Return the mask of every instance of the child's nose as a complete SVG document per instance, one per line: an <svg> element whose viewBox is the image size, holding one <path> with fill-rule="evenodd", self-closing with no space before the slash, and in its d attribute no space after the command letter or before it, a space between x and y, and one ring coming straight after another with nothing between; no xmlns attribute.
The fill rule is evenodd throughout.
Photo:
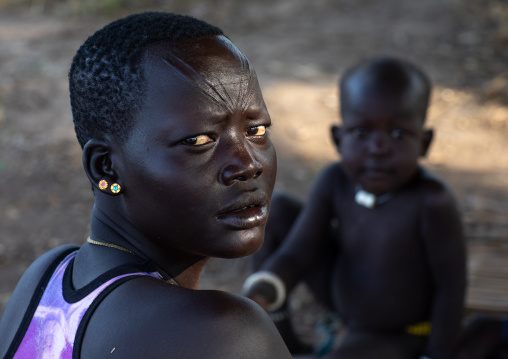
<svg viewBox="0 0 508 359"><path fill-rule="evenodd" d="M378 155L376 156L384 155L388 154L391 149L391 143L390 138L388 135L381 133L372 133L368 146L369 152L373 155Z"/></svg>
<svg viewBox="0 0 508 359"><path fill-rule="evenodd" d="M226 159L219 175L219 182L225 185L231 185L237 181L245 181L259 177L263 171L263 165L255 158L255 150L249 147L247 143L240 144L232 144L230 149L226 154Z"/></svg>

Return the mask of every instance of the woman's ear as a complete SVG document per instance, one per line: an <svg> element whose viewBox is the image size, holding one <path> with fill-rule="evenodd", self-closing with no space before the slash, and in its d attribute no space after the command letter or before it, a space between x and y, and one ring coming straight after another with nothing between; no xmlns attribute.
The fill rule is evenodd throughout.
<svg viewBox="0 0 508 359"><path fill-rule="evenodd" d="M427 153L432 142L433 136L434 133L432 129L426 129L428 130L424 130L423 134L422 143L422 151L420 156L424 157Z"/></svg>
<svg viewBox="0 0 508 359"><path fill-rule="evenodd" d="M119 192L113 191L113 185L117 185L119 189L121 187L116 183L117 177L112 168L110 156L110 146L106 141L94 139L90 139L85 145L83 149L82 160L84 169L93 187L107 194L113 195Z"/></svg>
<svg viewBox="0 0 508 359"><path fill-rule="evenodd" d="M333 141L335 144L336 148L339 153L341 152L340 147L342 133L342 129L340 126L334 125L331 128L331 132Z"/></svg>

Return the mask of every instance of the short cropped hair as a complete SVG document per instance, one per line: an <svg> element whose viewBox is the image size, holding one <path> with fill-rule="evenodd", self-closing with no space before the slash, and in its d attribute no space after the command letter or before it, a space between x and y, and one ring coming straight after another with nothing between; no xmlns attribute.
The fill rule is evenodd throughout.
<svg viewBox="0 0 508 359"><path fill-rule="evenodd" d="M133 125L134 116L142 105L146 85L140 64L144 48L150 43L161 40L175 41L205 37L223 35L222 30L203 21L188 16L159 12L146 12L129 16L111 23L89 37L79 49L73 59L69 74L70 99L76 136L82 148L92 138L108 136L120 140L126 140Z"/></svg>
<svg viewBox="0 0 508 359"><path fill-rule="evenodd" d="M380 86L383 92L394 93L401 93L407 90L409 86L419 85L421 92L421 109L424 120L429 103L432 84L430 79L420 68L408 61L393 57L385 56L379 56L364 61L346 70L340 81L340 91L341 113L348 102L348 90L347 88L348 82L354 75L362 73L369 77L372 81Z"/></svg>

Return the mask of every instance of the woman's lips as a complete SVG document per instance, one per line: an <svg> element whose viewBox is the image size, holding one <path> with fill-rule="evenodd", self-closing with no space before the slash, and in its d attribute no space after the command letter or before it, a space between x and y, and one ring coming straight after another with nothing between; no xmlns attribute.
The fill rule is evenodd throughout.
<svg viewBox="0 0 508 359"><path fill-rule="evenodd" d="M223 211L217 216L217 220L222 223L226 225L235 229L247 229L259 226L265 223L267 218L267 206L264 204L252 204L248 205L229 209Z"/></svg>

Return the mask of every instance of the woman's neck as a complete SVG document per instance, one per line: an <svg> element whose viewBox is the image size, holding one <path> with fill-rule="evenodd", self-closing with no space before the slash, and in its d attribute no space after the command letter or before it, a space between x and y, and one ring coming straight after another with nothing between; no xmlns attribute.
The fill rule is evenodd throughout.
<svg viewBox="0 0 508 359"><path fill-rule="evenodd" d="M95 241L111 243L125 248L131 251L138 257L153 264L165 280L173 282L183 287L197 289L202 271L209 258L207 257L200 257L176 251L169 252L151 240L131 224L126 217L119 214L115 211L109 211L106 213L97 205L95 205L92 212L91 221L91 233L90 237Z"/></svg>

